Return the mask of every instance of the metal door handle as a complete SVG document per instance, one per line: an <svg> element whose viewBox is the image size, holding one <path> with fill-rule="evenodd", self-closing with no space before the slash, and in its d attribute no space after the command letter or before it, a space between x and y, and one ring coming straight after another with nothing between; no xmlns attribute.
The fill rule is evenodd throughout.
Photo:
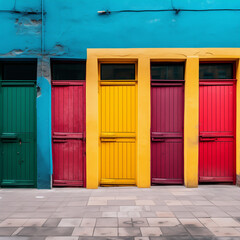
<svg viewBox="0 0 240 240"><path fill-rule="evenodd" d="M200 137L200 141L203 142L212 142L218 139L216 138L206 138Z"/></svg>
<svg viewBox="0 0 240 240"><path fill-rule="evenodd" d="M68 141L66 140L54 139L53 142L56 143L66 143Z"/></svg>
<svg viewBox="0 0 240 240"><path fill-rule="evenodd" d="M165 142L165 139L163 138L152 137L152 141L159 142Z"/></svg>

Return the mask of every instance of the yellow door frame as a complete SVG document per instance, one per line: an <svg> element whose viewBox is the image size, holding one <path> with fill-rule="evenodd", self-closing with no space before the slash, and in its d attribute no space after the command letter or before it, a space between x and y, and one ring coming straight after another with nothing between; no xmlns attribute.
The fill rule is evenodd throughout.
<svg viewBox="0 0 240 240"><path fill-rule="evenodd" d="M236 61L237 79L240 80L240 48L146 48L138 48L136 49L87 49L87 65L86 88L86 172L87 188L98 188L99 184L99 151L100 145L99 110L99 62L104 61L112 62L133 61L137 62L138 75L137 108L137 129L136 146L137 150L136 167L136 179L138 187L150 187L151 179L150 169L151 163L150 119L151 115L151 100L150 95L151 89L150 80L150 63L153 61L186 61L185 74L184 135L184 182L186 187L198 187L198 163L199 105L199 61ZM237 84L236 135L236 167L237 181L240 182L240 85L237 80Z"/></svg>

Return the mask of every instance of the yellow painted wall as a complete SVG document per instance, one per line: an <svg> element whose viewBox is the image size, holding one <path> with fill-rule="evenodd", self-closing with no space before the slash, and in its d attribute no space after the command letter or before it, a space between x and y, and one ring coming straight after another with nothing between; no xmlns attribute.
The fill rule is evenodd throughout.
<svg viewBox="0 0 240 240"><path fill-rule="evenodd" d="M87 49L87 56L86 98L86 139L87 143L86 147L87 175L87 188L97 188L100 180L99 175L100 168L99 159L100 138L99 121L99 100L98 63L102 61L114 62L129 61L137 61L138 69L138 81L137 86L138 102L137 137L136 142L137 146L137 187L149 187L151 178L150 173L150 155L151 151L150 146L150 116L151 118L150 107L151 103L150 98L150 61L186 61L185 88L184 137L184 176L185 186L190 187L197 187L198 183L198 142L199 90L198 72L199 70L199 62L204 60L211 61L223 60L226 61L239 61L240 55L240 48L170 48L144 49ZM236 137L237 174L240 174L240 126L239 122L240 114L240 87L237 83L237 130ZM240 79L240 71L238 66L237 73L237 78Z"/></svg>
<svg viewBox="0 0 240 240"><path fill-rule="evenodd" d="M189 56L186 61L185 70L185 88L184 111L184 182L186 187L198 187L198 146L199 124L199 61L198 57L194 56Z"/></svg>

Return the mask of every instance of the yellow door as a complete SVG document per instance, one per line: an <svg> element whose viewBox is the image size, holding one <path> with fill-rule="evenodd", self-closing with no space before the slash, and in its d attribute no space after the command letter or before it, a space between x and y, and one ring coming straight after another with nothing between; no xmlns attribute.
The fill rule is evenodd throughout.
<svg viewBox="0 0 240 240"><path fill-rule="evenodd" d="M101 81L100 84L101 91L100 99L101 106L100 110L101 114L101 133L100 137L101 143L101 184L136 184L136 104L136 81Z"/></svg>

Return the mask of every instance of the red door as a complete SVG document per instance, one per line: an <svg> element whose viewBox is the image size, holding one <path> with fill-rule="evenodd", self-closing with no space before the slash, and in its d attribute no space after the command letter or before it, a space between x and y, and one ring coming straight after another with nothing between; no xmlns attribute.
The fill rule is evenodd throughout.
<svg viewBox="0 0 240 240"><path fill-rule="evenodd" d="M235 85L234 80L200 80L200 100L199 104L200 110L200 123L199 127L200 131L199 162L199 182L235 182L234 176L235 148L235 138L234 134L235 130Z"/></svg>
<svg viewBox="0 0 240 240"><path fill-rule="evenodd" d="M164 82L156 82L152 81L151 88L151 136L152 140L151 149L151 171L152 183L181 184L183 183L183 127L184 105L184 86L183 81Z"/></svg>
<svg viewBox="0 0 240 240"><path fill-rule="evenodd" d="M85 81L52 81L52 139L53 161L53 186L85 186L85 113Z"/></svg>

